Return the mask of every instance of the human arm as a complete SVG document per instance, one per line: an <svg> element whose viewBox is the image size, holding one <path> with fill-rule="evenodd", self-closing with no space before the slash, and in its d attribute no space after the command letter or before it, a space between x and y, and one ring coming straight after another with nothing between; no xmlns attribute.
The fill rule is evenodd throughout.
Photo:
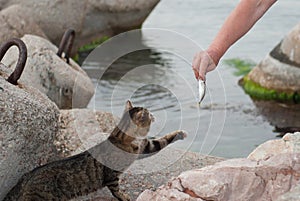
<svg viewBox="0 0 300 201"><path fill-rule="evenodd" d="M196 54L193 60L193 69L196 79L200 79L205 80L205 76L207 72L214 70L218 64L220 59L230 47L232 45L249 31L253 26L264 14L277 0L241 0L240 2L227 18L218 33L215 38L209 46L206 51L201 51Z"/></svg>

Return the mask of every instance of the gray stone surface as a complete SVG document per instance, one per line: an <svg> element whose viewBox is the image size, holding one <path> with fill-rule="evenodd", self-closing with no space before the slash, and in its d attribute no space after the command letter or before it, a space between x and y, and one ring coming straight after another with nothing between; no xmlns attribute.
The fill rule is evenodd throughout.
<svg viewBox="0 0 300 201"><path fill-rule="evenodd" d="M55 104L44 95L37 90L26 85L20 82L17 86L10 84L5 79L9 76L4 72L7 72L7 68L0 63L0 150L0 199L1 201L6 194L17 182L23 174L40 165L44 164L57 158L58 154L55 149L54 140L58 131L58 123L59 111Z"/></svg>
<svg viewBox="0 0 300 201"><path fill-rule="evenodd" d="M21 4L27 12L25 13L30 13L36 21L36 22L46 34L50 41L57 45L58 45L61 38L65 30L69 28L74 28L77 34L75 44L75 49L80 46L89 42L98 37L107 36L111 36L118 33L135 28L140 27L145 19L160 0L63 0L65 1L57 0L0 0L0 6L3 8L15 4Z"/></svg>
<svg viewBox="0 0 300 201"><path fill-rule="evenodd" d="M56 54L58 48L47 40L37 36L31 35L26 35L21 38L26 45L28 50L28 53L26 65L20 81L37 89L48 96L60 109L78 108L82 108L86 107L94 93L94 87L92 81L82 69L70 58L70 65L65 62L65 59L59 58ZM2 62L8 66L12 71L18 59L18 49L15 47L11 47L3 59Z"/></svg>
<svg viewBox="0 0 300 201"><path fill-rule="evenodd" d="M26 34L30 33L36 35L46 38L47 38L43 31L41 29L35 22L33 18L30 14L31 13L27 13L23 7L19 5L13 5L9 7L0 11L0 30L1 28L0 37L0 43L4 42L14 37L19 38Z"/></svg>
<svg viewBox="0 0 300 201"><path fill-rule="evenodd" d="M94 111L90 109L73 109L71 110L61 110L60 112L59 125L60 129L59 133L55 142L57 149L61 154L62 157L67 157L86 150L97 144L101 142L107 138L109 133L113 130L119 118L113 116L111 113L98 111Z"/></svg>

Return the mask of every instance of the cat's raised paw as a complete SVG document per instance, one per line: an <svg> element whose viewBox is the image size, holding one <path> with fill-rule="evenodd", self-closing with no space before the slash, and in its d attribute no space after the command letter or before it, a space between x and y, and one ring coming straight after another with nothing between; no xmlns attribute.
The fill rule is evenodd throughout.
<svg viewBox="0 0 300 201"><path fill-rule="evenodd" d="M181 130L177 131L176 130L176 135L175 140L182 140L187 137L187 133L185 131Z"/></svg>

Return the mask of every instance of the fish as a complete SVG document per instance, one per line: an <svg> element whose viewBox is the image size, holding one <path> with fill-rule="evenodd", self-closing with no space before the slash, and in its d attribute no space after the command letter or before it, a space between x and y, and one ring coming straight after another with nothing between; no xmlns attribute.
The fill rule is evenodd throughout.
<svg viewBox="0 0 300 201"><path fill-rule="evenodd" d="M199 98L199 102L198 102L199 104L199 106L204 98L206 91L206 85L205 81L204 81L200 79L198 81Z"/></svg>

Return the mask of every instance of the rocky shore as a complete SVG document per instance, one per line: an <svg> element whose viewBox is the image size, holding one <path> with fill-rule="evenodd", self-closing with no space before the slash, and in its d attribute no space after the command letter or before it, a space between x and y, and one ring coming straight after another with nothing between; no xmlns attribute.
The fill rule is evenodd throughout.
<svg viewBox="0 0 300 201"><path fill-rule="evenodd" d="M218 201L231 201L241 200L254 201L277 200L299 200L300 172L300 132L292 134L287 134L282 139L269 141L261 145L250 154L248 158L240 159L233 159L227 160L199 169L195 169L181 173L180 175L172 179L166 184L160 187L156 190L146 190L138 197L137 201L156 200L174 200L197 201L209 201L213 200Z"/></svg>
<svg viewBox="0 0 300 201"><path fill-rule="evenodd" d="M138 0L122 1L115 0L99 1L76 1L0 0L0 12L2 27L0 35L0 41L4 43L11 37L20 37L26 46L26 56L22 49L11 48L5 54L3 45L0 50L5 55L0 64L0 164L0 200L2 200L9 190L15 185L22 175L41 165L77 154L105 140L120 119L107 112L85 109L94 93L93 84L85 72L73 61L57 55L59 43L66 30L71 27L76 30L75 50L81 45L103 36L111 36L120 32L141 26L142 22L160 0L142 1ZM177 149L171 146L156 155L135 162L121 177L121 189L129 194L132 200L142 201L157 200L212 201L234 201L238 200L257 201L271 200L286 201L300 201L300 131L286 135L281 139L266 142L259 146L246 158L228 160ZM299 103L300 79L300 51L298 47L300 28L299 23L270 54L243 79L244 88L252 96L261 98L263 94L257 95L256 89L267 91L269 99ZM105 201L114 199L108 189L104 188L92 194L74 199L74 201L84 200ZM25 69L20 79L9 83L9 79L18 67L20 58L27 60L23 62ZM12 40L8 43L16 45Z"/></svg>
<svg viewBox="0 0 300 201"><path fill-rule="evenodd" d="M140 1L75 1L71 0L63 1L47 1L32 0L26 1L0 0L0 7L1 25L0 38L1 46L1 54L5 58L1 58L0 71L0 156L0 201L9 190L15 185L22 175L36 167L67 156L73 151L71 146L78 148L72 139L65 139L62 126L66 119L60 118L64 112L58 109L85 108L94 94L94 88L90 78L86 74L72 59L66 59L66 54L70 55L82 45L104 36L112 36L120 32L139 27L155 6L160 0ZM75 29L76 38L73 42L73 48L66 47L62 56L58 56L59 45L64 34L71 28ZM17 43L24 43L25 47L10 47L17 45L13 37L22 39ZM69 149L65 149L64 139L73 145L68 144ZM13 82L7 80L14 77ZM99 118L107 118L101 114ZM21 77L15 76L16 71ZM68 48L74 51L66 52Z"/></svg>

